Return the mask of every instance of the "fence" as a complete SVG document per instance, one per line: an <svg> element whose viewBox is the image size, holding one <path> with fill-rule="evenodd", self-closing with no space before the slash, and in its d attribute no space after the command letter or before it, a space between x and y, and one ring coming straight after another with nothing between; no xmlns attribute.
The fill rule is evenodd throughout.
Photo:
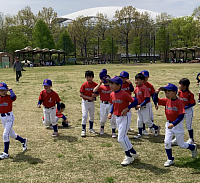
<svg viewBox="0 0 200 183"><path fill-rule="evenodd" d="M6 68L10 67L10 62L0 62L0 68Z"/></svg>

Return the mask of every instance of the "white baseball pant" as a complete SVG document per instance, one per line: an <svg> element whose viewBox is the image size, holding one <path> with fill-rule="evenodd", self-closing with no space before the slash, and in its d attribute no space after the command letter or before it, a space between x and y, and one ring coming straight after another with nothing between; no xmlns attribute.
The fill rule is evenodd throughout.
<svg viewBox="0 0 200 183"><path fill-rule="evenodd" d="M89 111L89 121L90 121L94 122L94 118L95 106L94 102L88 102L88 100L86 100L82 99L82 124L85 125L87 124L88 113Z"/></svg>
<svg viewBox="0 0 200 183"><path fill-rule="evenodd" d="M154 121L153 111L151 102L149 102L150 104L149 103L150 109L150 120L153 121Z"/></svg>
<svg viewBox="0 0 200 183"><path fill-rule="evenodd" d="M128 116L116 116L116 120L118 131L118 141L123 150L126 151L130 150L132 147L132 145L127 135L128 131L128 130L130 127L130 121L128 121Z"/></svg>
<svg viewBox="0 0 200 183"><path fill-rule="evenodd" d="M13 129L12 130L14 123L14 119L15 119L12 111L8 113L10 113L10 115L5 114L7 115L3 117L1 117L1 121L4 128L3 137L3 141L5 142L9 142L9 137L16 139L17 137L17 135Z"/></svg>
<svg viewBox="0 0 200 183"><path fill-rule="evenodd" d="M53 127L54 126L57 124L55 117L56 117L56 107L54 106L55 107L47 108L43 107L44 119L43 123L45 126L49 126L51 123Z"/></svg>
<svg viewBox="0 0 200 183"><path fill-rule="evenodd" d="M187 149L189 146L189 144L185 142L184 141L184 134L183 123L183 119L182 121L171 129L168 129L168 125L170 124L168 120L166 123L165 128L165 139L164 141L165 145L165 149L171 149L171 142L174 134L177 141L178 146L182 148Z"/></svg>
<svg viewBox="0 0 200 183"><path fill-rule="evenodd" d="M100 126L105 126L105 123L107 119L108 115L110 112L112 106L113 105L109 104L100 103ZM113 114L111 118L112 119L109 119L110 124L112 129L116 128L117 127L116 122L116 116Z"/></svg>
<svg viewBox="0 0 200 183"><path fill-rule="evenodd" d="M192 130L192 126L193 114L193 107L186 109L185 112L184 119L186 119L186 129L188 130Z"/></svg>
<svg viewBox="0 0 200 183"><path fill-rule="evenodd" d="M132 115L131 108L127 113L128 120L131 125L131 119Z"/></svg>
<svg viewBox="0 0 200 183"><path fill-rule="evenodd" d="M138 114L137 123L138 128L143 128L143 123L145 123L145 124L148 128L152 127L153 123L150 118L150 112L151 104L150 102L146 104L147 105L142 107L138 110Z"/></svg>

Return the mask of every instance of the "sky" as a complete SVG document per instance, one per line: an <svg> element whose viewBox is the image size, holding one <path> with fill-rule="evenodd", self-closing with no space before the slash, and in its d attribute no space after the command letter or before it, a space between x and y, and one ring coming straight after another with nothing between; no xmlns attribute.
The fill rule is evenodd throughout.
<svg viewBox="0 0 200 183"><path fill-rule="evenodd" d="M153 11L160 13L164 12L175 17L190 15L193 13L194 8L200 6L200 0L0 0L0 12L6 15L8 14L13 15L17 14L18 11L25 8L27 6L29 6L34 14L37 14L44 7L51 7L53 8L56 13L57 11L58 17L62 16L82 10L90 8L108 6L132 6L136 8L148 10Z"/></svg>

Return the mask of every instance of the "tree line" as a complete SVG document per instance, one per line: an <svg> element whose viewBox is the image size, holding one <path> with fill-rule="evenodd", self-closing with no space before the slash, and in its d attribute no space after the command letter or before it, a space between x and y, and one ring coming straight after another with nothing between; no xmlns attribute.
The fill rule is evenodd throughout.
<svg viewBox="0 0 200 183"><path fill-rule="evenodd" d="M134 7L128 6L116 11L112 21L108 19L107 15L97 13L96 18L85 17L81 16L67 24L59 24L57 14L51 7L47 8L45 7L35 15L27 5L25 8L20 10L16 15L5 15L0 12L0 52L13 52L16 50L22 49L28 46L35 47L54 49L64 49L67 55L73 55L77 57L89 57L90 55L97 56L104 54L108 54L125 53L128 57L128 54L135 54L136 56L143 54L150 55L154 55L157 53L163 53L166 59L170 48L175 47L183 47L200 46L200 6L195 8L191 16L177 17L174 18L166 13L161 13L154 21L148 12L139 13Z"/></svg>

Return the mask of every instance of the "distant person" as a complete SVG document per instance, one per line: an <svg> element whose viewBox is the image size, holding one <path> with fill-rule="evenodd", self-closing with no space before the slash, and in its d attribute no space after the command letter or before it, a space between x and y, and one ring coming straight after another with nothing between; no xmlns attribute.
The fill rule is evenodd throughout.
<svg viewBox="0 0 200 183"><path fill-rule="evenodd" d="M20 62L18 57L16 57L15 60L13 70L16 71L16 82L19 82L19 78L23 76L22 75L21 71L23 68L21 62Z"/></svg>

